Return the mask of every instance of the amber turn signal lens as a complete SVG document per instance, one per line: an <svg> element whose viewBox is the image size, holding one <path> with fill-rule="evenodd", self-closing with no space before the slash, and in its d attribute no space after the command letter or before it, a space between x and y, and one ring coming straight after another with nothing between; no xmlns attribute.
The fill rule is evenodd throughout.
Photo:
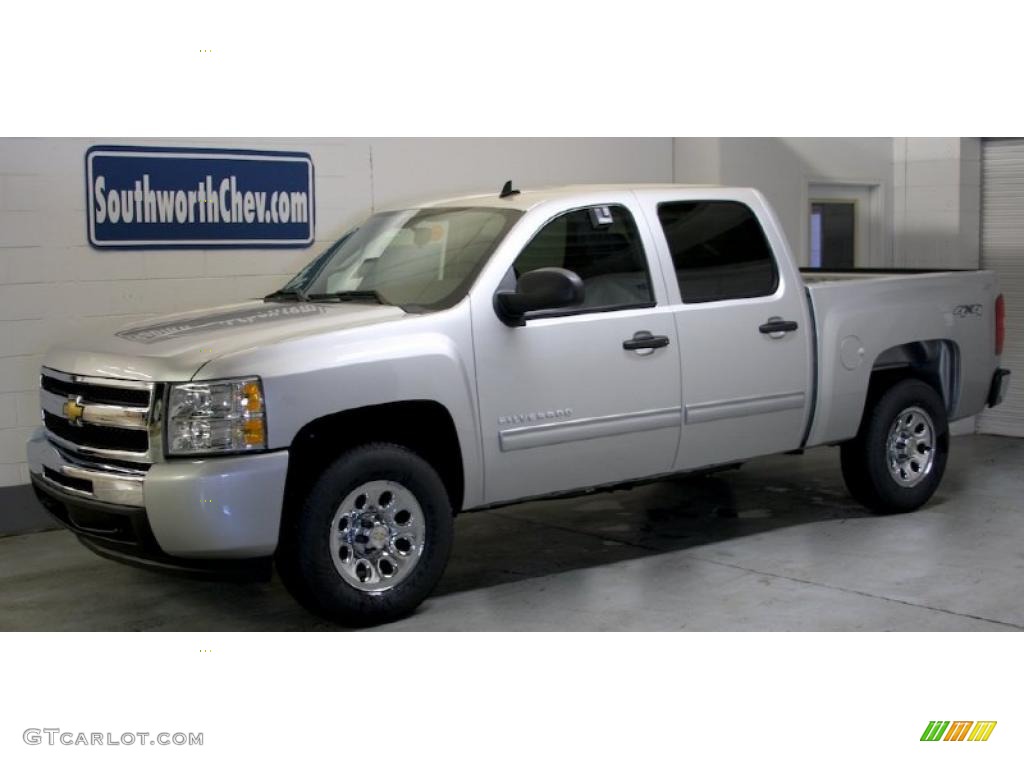
<svg viewBox="0 0 1024 768"><path fill-rule="evenodd" d="M266 439L265 422L260 418L252 419L246 421L243 427L244 441L246 446L264 446Z"/></svg>
<svg viewBox="0 0 1024 768"><path fill-rule="evenodd" d="M251 381L244 384L242 391L247 401L246 409L250 412L261 412L263 408L261 391L258 383Z"/></svg>

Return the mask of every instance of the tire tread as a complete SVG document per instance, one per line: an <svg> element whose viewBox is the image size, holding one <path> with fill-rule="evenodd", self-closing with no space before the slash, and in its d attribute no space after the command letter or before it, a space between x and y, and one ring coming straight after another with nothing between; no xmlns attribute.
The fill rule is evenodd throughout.
<svg viewBox="0 0 1024 768"><path fill-rule="evenodd" d="M310 611L349 626L367 626L395 620L411 613L430 593L443 573L450 552L453 533L453 514L445 486L432 466L412 450L394 443L368 443L346 451L328 466L305 495L297 509L285 513L276 560L278 572L284 585L297 601ZM337 505L351 487L377 475L409 485L423 508L430 534L415 571L392 589L381 593L362 592L345 583L337 573L321 538Z"/></svg>
<svg viewBox="0 0 1024 768"><path fill-rule="evenodd" d="M875 513L886 514L911 511L920 508L929 500L941 481L948 456L948 424L944 404L940 395L931 385L918 378L905 378L895 383L867 405L857 436L843 444L840 451L842 474L848 490L856 500ZM919 405L927 410L935 427L936 454L931 472L920 484L912 488L903 488L891 478L885 465L885 444L890 426L898 413L909 405Z"/></svg>

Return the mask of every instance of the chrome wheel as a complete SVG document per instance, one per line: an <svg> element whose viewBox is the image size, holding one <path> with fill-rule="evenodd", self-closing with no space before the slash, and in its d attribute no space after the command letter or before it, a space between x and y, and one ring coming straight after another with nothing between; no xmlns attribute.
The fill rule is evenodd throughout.
<svg viewBox="0 0 1024 768"><path fill-rule="evenodd" d="M919 483L931 472L934 462L936 447L936 433L933 421L927 412L919 407L913 406L905 409L899 413L890 428L887 441L887 465L890 475L897 484L904 487L914 487Z"/></svg>
<svg viewBox="0 0 1024 768"><path fill-rule="evenodd" d="M333 516L329 535L332 560L338 572L348 584L363 592L381 592L392 588L406 579L415 567L423 552L426 526L424 514L415 496L405 487L397 482L381 480L364 483L348 494Z"/></svg>

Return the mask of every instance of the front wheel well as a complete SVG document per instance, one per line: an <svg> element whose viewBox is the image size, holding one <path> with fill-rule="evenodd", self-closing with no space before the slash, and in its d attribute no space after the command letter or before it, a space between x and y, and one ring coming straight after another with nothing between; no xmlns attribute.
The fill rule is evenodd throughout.
<svg viewBox="0 0 1024 768"><path fill-rule="evenodd" d="M453 511L461 509L464 492L463 459L454 421L446 408L436 401L415 400L388 403L343 411L323 416L305 425L298 431L289 448L289 468L286 489L286 506L293 506L297 498L304 493L329 464L345 451L367 443L394 443L409 449L427 461L438 473L448 493Z"/></svg>

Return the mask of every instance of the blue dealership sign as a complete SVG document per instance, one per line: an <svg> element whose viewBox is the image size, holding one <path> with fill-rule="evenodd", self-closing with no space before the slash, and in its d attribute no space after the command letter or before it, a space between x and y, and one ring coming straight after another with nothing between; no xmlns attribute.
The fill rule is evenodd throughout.
<svg viewBox="0 0 1024 768"><path fill-rule="evenodd" d="M87 219L89 243L98 248L171 248L306 247L313 243L315 233L314 168L309 154L296 152L111 146L93 146L86 151Z"/></svg>

